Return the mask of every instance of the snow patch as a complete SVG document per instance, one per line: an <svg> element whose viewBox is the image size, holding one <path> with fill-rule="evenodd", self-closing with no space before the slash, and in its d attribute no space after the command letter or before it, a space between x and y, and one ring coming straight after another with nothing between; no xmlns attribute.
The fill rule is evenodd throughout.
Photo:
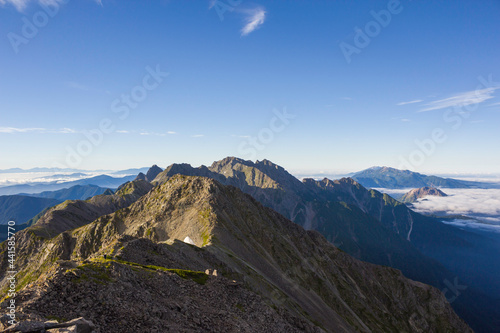
<svg viewBox="0 0 500 333"><path fill-rule="evenodd" d="M183 242L188 244L195 245L196 245L192 239L188 236L184 239L184 240Z"/></svg>

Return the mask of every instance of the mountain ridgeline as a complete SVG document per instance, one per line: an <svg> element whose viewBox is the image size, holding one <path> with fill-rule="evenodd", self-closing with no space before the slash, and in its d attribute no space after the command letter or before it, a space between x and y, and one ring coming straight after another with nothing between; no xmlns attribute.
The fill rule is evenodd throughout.
<svg viewBox="0 0 500 333"><path fill-rule="evenodd" d="M370 188L389 188L393 189L406 188L436 187L443 188L482 188L490 186L490 185L486 183L460 180L425 175L407 170L400 170L388 167L373 167L353 174L352 178L364 186Z"/></svg>
<svg viewBox="0 0 500 333"><path fill-rule="evenodd" d="M153 165L145 174L141 172L138 175L135 179L136 180L144 180L150 182L151 182L155 179L157 175L163 171L163 169L162 169L156 165Z"/></svg>
<svg viewBox="0 0 500 333"><path fill-rule="evenodd" d="M40 212L49 207L59 204L61 201L56 199L48 198L40 198L18 195L12 195L10 196L0 196L0 224L6 224L11 220L16 222L16 224L22 224L27 222Z"/></svg>
<svg viewBox="0 0 500 333"><path fill-rule="evenodd" d="M129 205L114 206L113 201L142 189L141 180L130 182L101 204L115 210L75 229L66 222L66 230L51 225L49 230L59 230L50 237L37 236L43 217L34 226L23 231L18 237L23 270L19 274L21 288L16 299L22 310L19 316L25 319L44 321L48 318L74 318L82 316L104 332L166 331L248 332L473 332L456 314L440 291L427 285L407 279L398 270L362 262L339 250L316 231L307 231L233 186L225 186L216 180L204 177L177 175L168 178L139 197L130 197ZM190 245L179 241L188 237L196 244ZM2 274L7 261L2 257Z"/></svg>
<svg viewBox="0 0 500 333"><path fill-rule="evenodd" d="M62 201L69 200L84 200L104 193L111 190L95 185L76 185L70 187L59 190L53 191L47 191L39 193L31 194L25 194L34 197L54 199Z"/></svg>

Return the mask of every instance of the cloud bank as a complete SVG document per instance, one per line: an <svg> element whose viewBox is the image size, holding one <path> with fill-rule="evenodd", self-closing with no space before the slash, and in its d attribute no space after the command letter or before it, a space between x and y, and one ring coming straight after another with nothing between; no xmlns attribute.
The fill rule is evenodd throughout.
<svg viewBox="0 0 500 333"><path fill-rule="evenodd" d="M443 189L444 192L450 196L444 197L439 197L429 196L414 203L414 210L425 213L441 212L445 212L449 214L459 214L477 218L484 221L500 225L500 189Z"/></svg>

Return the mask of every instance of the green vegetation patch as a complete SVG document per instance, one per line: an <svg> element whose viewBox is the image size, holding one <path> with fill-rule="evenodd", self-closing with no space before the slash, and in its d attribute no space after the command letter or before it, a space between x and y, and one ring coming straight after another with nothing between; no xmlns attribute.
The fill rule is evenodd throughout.
<svg viewBox="0 0 500 333"><path fill-rule="evenodd" d="M93 262L91 263L87 263L79 266L76 268L82 271L81 275L73 281L76 283L81 283L87 281L95 282L101 284L106 284L115 281L111 278L109 270L112 264L103 265L98 263Z"/></svg>
<svg viewBox="0 0 500 333"><path fill-rule="evenodd" d="M133 267L140 268L148 270L161 271L175 273L180 277L184 279L188 279L193 281L201 285L204 285L208 279L208 275L203 272L179 269L169 269L164 267L151 265L144 265L132 262L129 262L117 259L95 259L92 261L105 262L115 262L121 264L127 265Z"/></svg>
<svg viewBox="0 0 500 333"><path fill-rule="evenodd" d="M55 320L59 323L67 322L68 321L67 319L63 317L51 316L46 316L45 318L49 320Z"/></svg>

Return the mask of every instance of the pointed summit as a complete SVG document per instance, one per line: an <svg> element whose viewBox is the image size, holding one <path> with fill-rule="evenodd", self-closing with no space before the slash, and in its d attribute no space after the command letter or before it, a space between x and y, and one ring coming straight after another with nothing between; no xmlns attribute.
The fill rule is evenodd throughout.
<svg viewBox="0 0 500 333"><path fill-rule="evenodd" d="M155 164L149 169L145 176L147 181L150 182L152 182L156 177L159 174L164 170L162 169Z"/></svg>
<svg viewBox="0 0 500 333"><path fill-rule="evenodd" d="M146 175L144 173L140 172L134 180L144 180L145 182L146 178Z"/></svg>
<svg viewBox="0 0 500 333"><path fill-rule="evenodd" d="M423 198L427 196L433 196L444 197L448 195L444 193L444 192L436 188L432 187L424 187L422 188L414 189L405 194L401 199L402 202L407 203L411 203L415 202L419 199Z"/></svg>

